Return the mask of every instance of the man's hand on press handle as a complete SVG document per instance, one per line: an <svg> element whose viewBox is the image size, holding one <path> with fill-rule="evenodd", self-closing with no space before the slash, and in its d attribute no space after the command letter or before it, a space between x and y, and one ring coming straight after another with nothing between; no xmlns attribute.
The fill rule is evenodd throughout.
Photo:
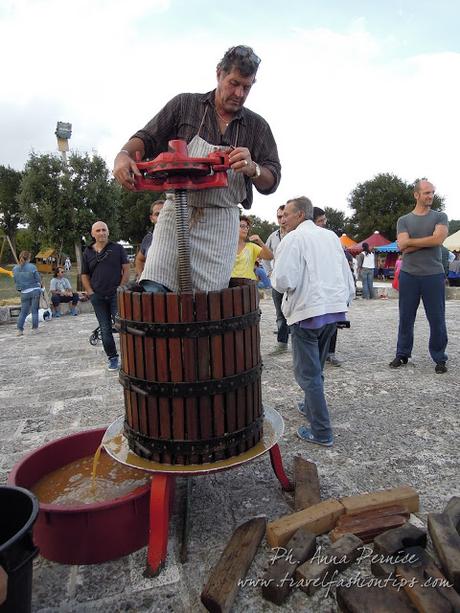
<svg viewBox="0 0 460 613"><path fill-rule="evenodd" d="M127 151L123 150L116 155L112 174L122 187L132 191L134 188L134 175L142 176L135 163L131 158Z"/></svg>
<svg viewBox="0 0 460 613"><path fill-rule="evenodd" d="M229 160L231 167L235 172L239 172L244 174L250 178L255 178L257 174L257 167L256 163L252 160L250 152L248 148L244 147L238 147L231 150L229 156Z"/></svg>

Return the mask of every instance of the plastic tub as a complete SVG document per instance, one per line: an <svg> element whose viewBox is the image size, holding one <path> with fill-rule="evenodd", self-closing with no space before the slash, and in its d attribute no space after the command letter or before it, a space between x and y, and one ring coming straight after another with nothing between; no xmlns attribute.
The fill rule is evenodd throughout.
<svg viewBox="0 0 460 613"><path fill-rule="evenodd" d="M31 492L19 487L0 486L0 507L1 511L0 530L0 564L8 575L7 599L0 607L0 613L29 613L31 609L32 577L32 563L39 550L32 541L32 529L39 511L39 504L37 499Z"/></svg>
<svg viewBox="0 0 460 613"><path fill-rule="evenodd" d="M115 559L133 552L147 544L149 525L149 501L150 485L148 484L122 497L98 503L70 506L40 503L40 510L34 532L34 539L43 557L56 562L70 564L86 564L99 563ZM97 429L74 434L54 441L32 452L24 458L13 468L8 480L9 484L30 488L42 478L51 472L69 463L94 453L101 442L106 429Z"/></svg>

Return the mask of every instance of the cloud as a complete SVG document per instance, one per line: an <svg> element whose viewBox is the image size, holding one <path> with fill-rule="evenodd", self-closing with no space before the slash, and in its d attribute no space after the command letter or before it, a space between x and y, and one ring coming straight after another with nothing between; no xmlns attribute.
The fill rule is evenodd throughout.
<svg viewBox="0 0 460 613"><path fill-rule="evenodd" d="M460 102L459 83L460 53L419 54L388 59L389 39L380 40L368 32L365 19L351 20L348 30L340 32L327 28L292 27L267 36L259 24L255 24L250 42L262 58L258 79L248 99L248 106L268 119L277 140L283 168L283 180L277 193L268 197L256 195L253 211L260 216L274 219L277 206L292 196L306 194L317 204L347 210L347 196L357 183L368 179L380 172L393 172L408 182L419 176L429 176L447 199L449 215L454 215L460 192L456 178L456 164L460 125L456 120ZM208 91L215 86L215 67L224 50L235 43L233 30L223 16L230 12L221 10L220 28L181 22L180 4L163 0L143 0L131 3L103 0L17 0L3 5L0 14L0 54L9 61L3 62L0 98L0 163L22 168L31 150L50 152L56 148L54 133L57 120L73 123L72 147L81 151L97 150L111 166L115 153L133 132L144 125L170 97L181 91ZM171 34L174 25L178 35Z"/></svg>

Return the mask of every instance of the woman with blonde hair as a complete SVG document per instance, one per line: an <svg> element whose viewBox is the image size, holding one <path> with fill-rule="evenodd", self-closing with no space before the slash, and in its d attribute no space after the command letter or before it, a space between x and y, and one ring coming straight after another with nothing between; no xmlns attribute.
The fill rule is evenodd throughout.
<svg viewBox="0 0 460 613"><path fill-rule="evenodd" d="M41 292L41 280L40 275L35 265L30 263L31 255L29 251L22 251L19 256L19 264L13 268L13 275L17 290L21 292L21 309L17 324L17 336L23 336L24 324L27 316L32 310L32 331L37 331L39 322L38 316L39 304Z"/></svg>
<svg viewBox="0 0 460 613"><path fill-rule="evenodd" d="M248 237L251 225L250 219L246 216L241 216L240 220L239 239L236 257L230 280L230 287L247 284L247 279L256 282L257 278L254 270L256 261L259 257L265 260L269 260L273 259L273 253L265 244L257 234L249 236Z"/></svg>

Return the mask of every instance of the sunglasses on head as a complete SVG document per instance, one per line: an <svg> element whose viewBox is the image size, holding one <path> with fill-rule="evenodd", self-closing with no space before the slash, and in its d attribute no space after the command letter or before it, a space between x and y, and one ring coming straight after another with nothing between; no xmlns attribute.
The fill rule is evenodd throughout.
<svg viewBox="0 0 460 613"><path fill-rule="evenodd" d="M240 57L248 58L252 62L257 65L260 65L261 60L254 52L251 48L243 45L239 45L229 49L226 55L236 55Z"/></svg>

